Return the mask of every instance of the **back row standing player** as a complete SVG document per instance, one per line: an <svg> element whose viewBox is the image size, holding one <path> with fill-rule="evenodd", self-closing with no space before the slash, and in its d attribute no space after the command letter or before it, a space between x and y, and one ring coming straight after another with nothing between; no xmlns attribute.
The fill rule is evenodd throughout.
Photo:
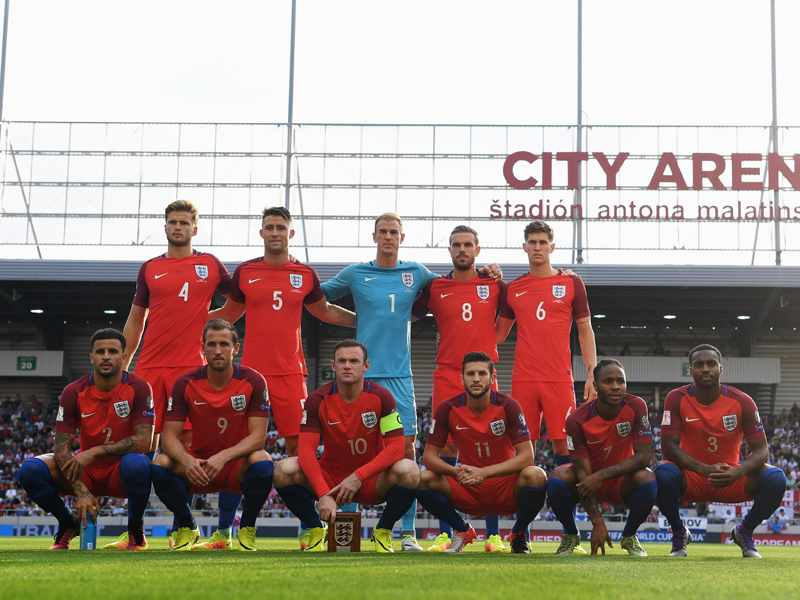
<svg viewBox="0 0 800 600"><path fill-rule="evenodd" d="M198 211L192 201L178 200L165 207L165 229L168 245L167 252L143 263L138 274L136 293L124 330L128 352L122 366L122 371L127 371L140 343L146 322L147 328L135 374L149 382L152 387L156 417L155 432L148 456L154 458L164 426L168 400L176 380L188 371L205 365L202 332L209 315L209 308L216 290L226 297L231 293L231 276L225 267L214 255L193 250L192 239L197 233ZM219 498L219 526L209 542L201 544L206 549L231 549L231 530L242 495L221 492ZM191 423L187 421L180 441L188 448L191 442ZM174 536L179 527L175 520L170 538L170 548L174 543Z"/></svg>
<svg viewBox="0 0 800 600"><path fill-rule="evenodd" d="M480 253L478 232L465 225L458 225L450 234L448 250L454 268L447 276L434 279L423 291L414 306L414 317L421 318L429 311L433 313L440 336L436 361L437 365L433 375L432 416L443 401L463 393L462 372L462 360L465 351L486 353L495 364L498 359L495 329L499 296L506 284L501 280L495 280L476 269L475 260ZM486 552L501 552L511 550L504 546L499 534L498 515L486 515ZM446 522L440 520L440 534L428 550L445 552L451 544L452 529ZM456 467L459 451L449 434L447 440L437 456L452 467ZM496 378L492 378L491 388L495 391L499 390Z"/></svg>
<svg viewBox="0 0 800 600"><path fill-rule="evenodd" d="M509 283L501 295L498 323L497 343L504 342L516 318L518 322L518 335L512 379L511 396L520 402L530 426L532 439L539 439L542 415L546 421L548 437L552 440L556 465L568 464L570 460L567 445L566 419L576 406L570 346L570 333L573 317L577 326L581 350L587 371L583 400L592 400L596 397L592 374L596 361L595 341L585 287L581 279L575 275L561 274L551 266L550 256L555 249L553 230L546 222L536 220L530 223L524 230L525 241L523 247L528 256L530 272Z"/></svg>

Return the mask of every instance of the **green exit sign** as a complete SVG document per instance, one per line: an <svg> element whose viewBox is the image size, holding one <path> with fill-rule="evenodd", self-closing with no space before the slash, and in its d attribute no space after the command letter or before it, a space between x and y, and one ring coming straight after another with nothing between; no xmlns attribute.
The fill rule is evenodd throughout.
<svg viewBox="0 0 800 600"><path fill-rule="evenodd" d="M322 380L325 381L331 381L335 380L335 372L331 369L323 369L322 372Z"/></svg>
<svg viewBox="0 0 800 600"><path fill-rule="evenodd" d="M37 358L29 356L17 356L17 371L31 371L36 370L36 362Z"/></svg>
<svg viewBox="0 0 800 600"><path fill-rule="evenodd" d="M690 375L690 363L686 362L687 363L682 363L682 376L685 377L689 377Z"/></svg>

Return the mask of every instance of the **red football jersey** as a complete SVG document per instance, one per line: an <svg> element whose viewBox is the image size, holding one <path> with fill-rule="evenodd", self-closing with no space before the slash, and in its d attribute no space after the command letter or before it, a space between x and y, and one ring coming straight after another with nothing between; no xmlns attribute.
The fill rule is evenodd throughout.
<svg viewBox="0 0 800 600"><path fill-rule="evenodd" d="M517 381L558 382L573 382L572 359L570 348L570 332L572 321L590 316L585 286L578 276L555 275L548 277L534 277L528 273L511 282L501 293L499 305L500 316L517 320L518 334L512 380Z"/></svg>
<svg viewBox="0 0 800 600"><path fill-rule="evenodd" d="M727 463L732 466L739 464L741 438L745 436L748 441L766 436L756 406L750 396L732 386L721 386L721 394L718 399L708 406L700 404L694 395L696 384L690 384L672 391L666 397L662 419L662 435L674 435L681 436L680 447L697 460L705 464Z"/></svg>
<svg viewBox="0 0 800 600"><path fill-rule="evenodd" d="M233 277L231 298L238 302L246 304L246 337L241 363L252 367L264 375L278 375L307 374L302 347L301 334L301 323L304 304L312 304L324 297L316 271L312 268L296 262L289 262L281 266L272 266L263 261L263 256L240 264L236 269Z"/></svg>
<svg viewBox="0 0 800 600"><path fill-rule="evenodd" d="M115 443L134 435L134 427L140 423L155 424L151 386L143 379L123 371L122 381L110 392L102 392L95 385L95 373L85 376L67 386L62 393L56 418L55 432L74 434L79 430L79 442L82 451L109 443ZM119 460L119 456L98 457L95 462Z"/></svg>
<svg viewBox="0 0 800 600"><path fill-rule="evenodd" d="M378 384L365 380L363 391L353 403L346 403L337 392L338 385L335 381L325 385L310 394L306 402L299 433L321 434L325 450L319 461L322 470L352 473L374 459L385 447L384 438L403 435L403 428L393 421L389 431L382 433L384 418L397 413L395 402L391 392Z"/></svg>
<svg viewBox="0 0 800 600"><path fill-rule="evenodd" d="M485 351L496 363L498 359L498 355L494 329L500 293L507 285L502 281L496 281L480 273L478 277L466 282L453 280L451 272L448 276L435 279L425 288L415 303L413 312L419 319L430 310L434 315L440 334L440 339L436 363L461 370L463 357L468 351Z"/></svg>
<svg viewBox="0 0 800 600"><path fill-rule="evenodd" d="M617 464L634 454L633 445L652 444L652 433L648 417L647 405L643 399L627 393L623 399L621 410L613 420L607 421L598 414L596 408L597 401L586 402L569 415L566 422L567 442L570 457L574 460L589 458L592 472Z"/></svg>
<svg viewBox="0 0 800 600"><path fill-rule="evenodd" d="M491 402L485 411L479 415L475 415L467 406L467 394L465 393L442 402L437 409L432 422L426 443L441 449L445 444L449 433L458 448L461 462L467 465L481 467L499 464L516 456L514 445L531 440L530 435L520 404L514 399L504 394L492 391Z"/></svg>
<svg viewBox="0 0 800 600"><path fill-rule="evenodd" d="M176 381L167 408L165 420L184 422L188 415L193 427L193 434L190 449L202 457L208 458L223 450L234 446L249 435L248 417L269 418L269 397L264 377L256 371L247 367L234 365L234 376L222 390L213 389L207 378L207 365L184 374Z"/></svg>
<svg viewBox="0 0 800 600"><path fill-rule="evenodd" d="M191 256L183 258L168 258L162 255L146 262L140 268L133 305L149 308L147 324L137 365L144 368L167 367L195 367L205 364L202 346L202 330L208 318L208 310L216 290L223 294L230 293L231 277L224 265L213 255L195 251Z"/></svg>

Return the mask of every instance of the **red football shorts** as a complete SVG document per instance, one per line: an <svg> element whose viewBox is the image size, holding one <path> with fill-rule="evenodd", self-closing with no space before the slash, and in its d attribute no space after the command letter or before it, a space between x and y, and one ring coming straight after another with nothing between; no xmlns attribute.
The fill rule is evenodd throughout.
<svg viewBox="0 0 800 600"><path fill-rule="evenodd" d="M460 394L464 393L465 389L461 379L462 371L438 365L433 374L432 415L435 415L436 410L441 402ZM492 390L499 391L499 387L496 379L492 386ZM448 434L447 442L452 442L452 436ZM494 372L496 377L496 369Z"/></svg>
<svg viewBox="0 0 800 600"><path fill-rule="evenodd" d="M696 472L685 470L683 473L687 482L687 487L685 491L681 496L681 500L688 502L712 502L726 504L744 502L752 500L754 498L746 493L745 488L747 477L740 478L731 485L723 488L715 488L708 483L706 478Z"/></svg>
<svg viewBox="0 0 800 600"><path fill-rule="evenodd" d="M387 500L379 496L376 491L377 478L381 475L379 474L363 481L359 490L353 497L352 502L368 505L378 505L383 503ZM324 478L329 488L333 488L347 478L352 473L346 473L332 469L328 466L321 462L322 472Z"/></svg>
<svg viewBox="0 0 800 600"><path fill-rule="evenodd" d="M600 488L596 493L596 497L599 502L603 502L619 506L627 506L627 503L622 499L621 490L623 477L618 477L613 479L607 480L602 484Z"/></svg>
<svg viewBox="0 0 800 600"><path fill-rule="evenodd" d="M242 493L241 485L238 479L238 474L240 466L244 458L240 458L226 464L214 480L209 485L202 487L192 485L188 493L193 494L205 494L224 491L238 494ZM190 450L189 453L196 458L203 458Z"/></svg>
<svg viewBox="0 0 800 600"><path fill-rule="evenodd" d="M297 374L295 375L277 376L271 375L265 376L270 400L271 410L279 436L299 436L304 402L308 396L306 387L305 376Z"/></svg>
<svg viewBox="0 0 800 600"><path fill-rule="evenodd" d="M451 488L451 505L457 510L471 516L499 515L503 516L517 513L519 509L517 499L514 495L514 488L519 474L511 474L502 477L487 479L477 487L465 486L459 483L457 479L447 476L447 480Z"/></svg>
<svg viewBox="0 0 800 600"><path fill-rule="evenodd" d="M184 374L193 369L191 367L169 368L137 368L134 374L146 380L152 386L155 415L156 416L154 434L159 434L163 433L168 400L170 398L175 381ZM191 430L192 427L188 417L184 424L184 430Z"/></svg>
<svg viewBox="0 0 800 600"><path fill-rule="evenodd" d="M519 402L521 406L530 430L532 439L539 439L540 435L542 416L546 421L548 438L555 440L566 440L566 418L576 407L574 385L570 382L542 382L512 381L511 396Z"/></svg>
<svg viewBox="0 0 800 600"><path fill-rule="evenodd" d="M100 459L96 460L84 469L81 480L95 497L106 496L121 498L127 498L127 494L120 483L119 478L119 468L121 457L112 457L114 458Z"/></svg>

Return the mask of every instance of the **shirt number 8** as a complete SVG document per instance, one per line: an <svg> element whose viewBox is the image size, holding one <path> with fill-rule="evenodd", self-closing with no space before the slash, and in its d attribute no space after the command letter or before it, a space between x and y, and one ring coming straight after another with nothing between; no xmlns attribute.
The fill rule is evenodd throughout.
<svg viewBox="0 0 800 600"><path fill-rule="evenodd" d="M471 321L473 317L473 313L472 312L470 303L464 303L462 306L462 317L465 322Z"/></svg>

